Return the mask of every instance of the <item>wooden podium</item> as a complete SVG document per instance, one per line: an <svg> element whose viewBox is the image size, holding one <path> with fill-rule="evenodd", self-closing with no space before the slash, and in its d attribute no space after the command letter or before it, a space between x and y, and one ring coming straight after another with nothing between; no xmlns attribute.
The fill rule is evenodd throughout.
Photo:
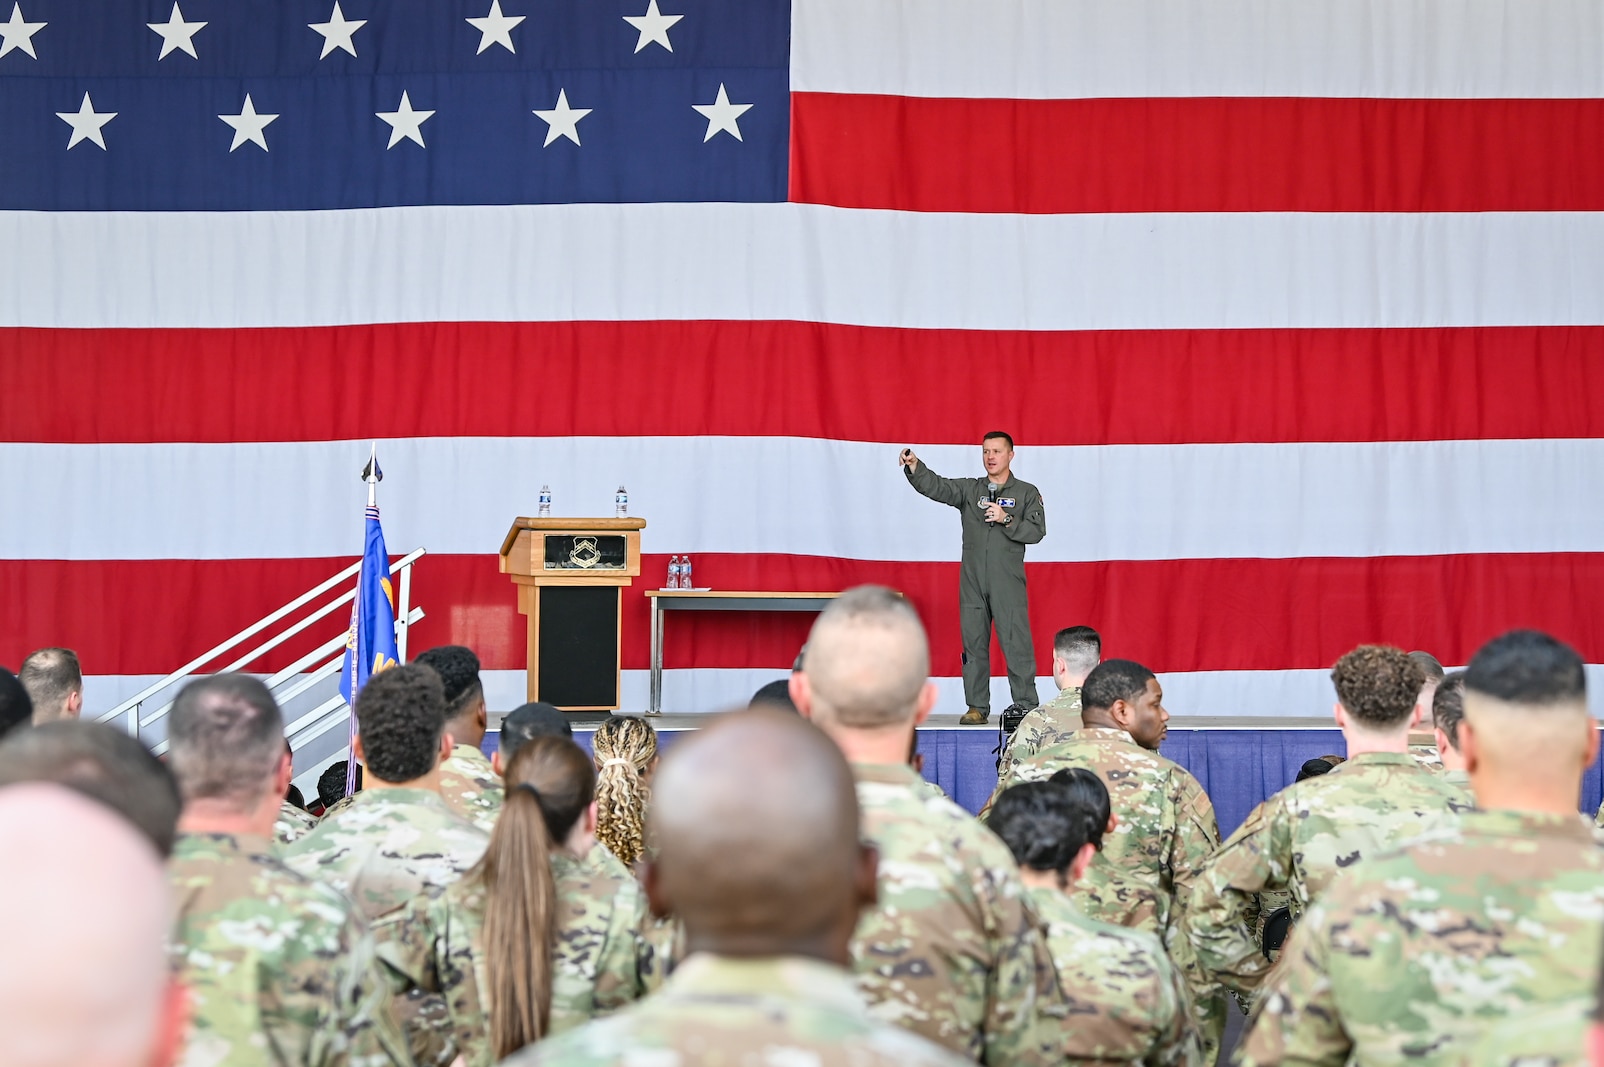
<svg viewBox="0 0 1604 1067"><path fill-rule="evenodd" d="M640 532L647 524L640 518L519 518L514 521L500 549L500 567L517 587L519 612L526 616L527 700L547 702L568 711L614 711L620 707L620 639L622 590L640 574Z"/></svg>

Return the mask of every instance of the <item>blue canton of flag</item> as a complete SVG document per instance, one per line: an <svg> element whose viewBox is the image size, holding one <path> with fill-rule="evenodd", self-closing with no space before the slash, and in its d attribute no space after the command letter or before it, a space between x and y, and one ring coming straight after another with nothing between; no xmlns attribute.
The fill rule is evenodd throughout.
<svg viewBox="0 0 1604 1067"><path fill-rule="evenodd" d="M394 206L676 202L784 202L788 194L790 0L277 0L254 3L165 0L0 0L16 10L0 26L0 138L0 209L64 211L226 211L352 209Z"/></svg>
<svg viewBox="0 0 1604 1067"><path fill-rule="evenodd" d="M353 707L357 694L373 674L396 665L399 659L395 630L395 615L393 591L389 576L389 563L377 506L366 508L366 538L340 683L340 693ZM353 713L352 734L356 731Z"/></svg>

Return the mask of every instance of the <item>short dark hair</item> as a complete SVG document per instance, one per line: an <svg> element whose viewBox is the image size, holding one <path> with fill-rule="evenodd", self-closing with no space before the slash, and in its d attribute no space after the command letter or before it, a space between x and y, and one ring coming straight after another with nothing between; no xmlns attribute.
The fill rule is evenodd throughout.
<svg viewBox="0 0 1604 1067"><path fill-rule="evenodd" d="M789 693L789 682L785 678L767 683L756 691L749 702L748 709L767 708L794 713L799 712Z"/></svg>
<svg viewBox="0 0 1604 1067"><path fill-rule="evenodd" d="M358 695L355 708L365 765L379 780L391 783L408 782L428 774L436 764L445 722L445 699L441 678L431 667L415 663L391 668L372 676Z"/></svg>
<svg viewBox="0 0 1604 1067"><path fill-rule="evenodd" d="M52 718L61 717L58 713L73 692L82 692L82 676L80 663L76 653L69 649L53 647L36 650L23 661L18 677L31 698L35 714Z"/></svg>
<svg viewBox="0 0 1604 1067"><path fill-rule="evenodd" d="M30 722L32 715L32 701L27 691L15 675L5 668L0 666L0 738L4 737L16 727Z"/></svg>
<svg viewBox="0 0 1604 1067"><path fill-rule="evenodd" d="M1014 449L1014 441L1009 433L999 430L994 430L984 434L982 440L982 445L986 441L993 439L1001 439L1006 441L1009 451Z"/></svg>
<svg viewBox="0 0 1604 1067"><path fill-rule="evenodd" d="M1101 638L1097 631L1090 626L1078 625L1062 629L1055 634L1053 645L1054 653L1068 666L1089 670L1101 660Z"/></svg>
<svg viewBox="0 0 1604 1067"><path fill-rule="evenodd" d="M1016 784L1004 790L993 805L986 822L987 827L1005 843L1019 865L1037 871L1065 872L1086 842L1087 820L1074 814L1068 802L1068 789L1064 784L1050 781L1033 781Z"/></svg>
<svg viewBox="0 0 1604 1067"><path fill-rule="evenodd" d="M501 723L498 742L502 768L509 768L513 757L519 748L537 737L550 736L572 737L572 728L567 715L553 705L545 702L531 702L522 705L505 716Z"/></svg>
<svg viewBox="0 0 1604 1067"><path fill-rule="evenodd" d="M1433 699L1433 725L1442 731L1453 749L1457 752L1460 747L1459 726L1463 719L1463 710L1465 679L1465 671L1459 670L1446 675L1436 690Z"/></svg>
<svg viewBox="0 0 1604 1067"><path fill-rule="evenodd" d="M181 803L178 786L170 770L136 739L118 729L102 723L70 719L50 722L13 733L0 744L0 786L31 782L48 782L67 787L116 811L141 831L164 858L171 854Z"/></svg>
<svg viewBox="0 0 1604 1067"><path fill-rule="evenodd" d="M320 774L316 784L317 795L325 811L345 797L346 782L349 770L349 761L341 759L331 764ZM363 767L358 763L355 778L355 791L360 792L363 785Z"/></svg>
<svg viewBox="0 0 1604 1067"><path fill-rule="evenodd" d="M429 649L414 657L412 662L429 666L440 676L446 705L446 720L458 718L484 695L480 675L481 665L478 657L470 648L458 645L447 645Z"/></svg>
<svg viewBox="0 0 1604 1067"><path fill-rule="evenodd" d="M1339 659L1330 673L1338 699L1346 711L1364 727L1388 729L1404 724L1410 718L1426 680L1419 664L1400 649L1389 645L1361 645Z"/></svg>
<svg viewBox="0 0 1604 1067"><path fill-rule="evenodd" d="M1429 652L1418 650L1407 653L1409 657L1421 668L1426 684L1440 684L1445 676L1444 668L1438 659Z"/></svg>
<svg viewBox="0 0 1604 1067"><path fill-rule="evenodd" d="M301 790L292 783L288 788L284 798L285 802L302 811L306 811L306 803Z"/></svg>
<svg viewBox="0 0 1604 1067"><path fill-rule="evenodd" d="M1467 690L1510 703L1545 706L1586 701L1586 682L1583 660L1574 650L1554 637L1536 630L1514 630L1491 640L1475 653L1465 671L1464 685Z"/></svg>
<svg viewBox="0 0 1604 1067"><path fill-rule="evenodd" d="M1329 773L1336 768L1331 762L1323 758L1315 758L1306 761L1302 764L1295 778L1295 782L1301 782L1313 777L1322 776Z"/></svg>
<svg viewBox="0 0 1604 1067"><path fill-rule="evenodd" d="M1134 701L1145 691L1148 680L1157 677L1151 670L1133 660L1111 659L1102 662L1089 673L1082 687L1082 704L1084 708L1106 710L1119 700Z"/></svg>
<svg viewBox="0 0 1604 1067"><path fill-rule="evenodd" d="M265 683L245 674L222 674L191 681L180 691L169 714L169 740L168 763L178 781L186 803L200 798L229 799L246 806L255 804L271 786L271 778L283 755L285 742L283 715Z"/></svg>
<svg viewBox="0 0 1604 1067"><path fill-rule="evenodd" d="M1103 845L1103 838L1112 814L1111 798L1105 782L1096 772L1084 767L1061 768L1049 780L1065 787L1072 810L1083 813L1087 821L1086 841L1101 852Z"/></svg>

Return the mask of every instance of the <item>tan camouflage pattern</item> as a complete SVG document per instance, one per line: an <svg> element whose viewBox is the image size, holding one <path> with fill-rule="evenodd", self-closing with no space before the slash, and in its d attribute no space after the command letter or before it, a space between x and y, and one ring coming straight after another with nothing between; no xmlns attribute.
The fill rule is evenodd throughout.
<svg viewBox="0 0 1604 1067"><path fill-rule="evenodd" d="M1459 826L1394 852L1368 858L1328 886L1295 930L1281 963L1264 984L1258 1013L1238 1053L1243 1067L1278 1064L1436 1067L1464 1063L1586 1063L1580 1044L1560 1059L1552 1058L1556 1035L1546 1021L1558 1016L1581 1021L1595 1004L1604 928L1604 850L1579 816L1477 810L1463 815ZM1489 1042L1497 1046L1496 1059L1477 1054Z"/></svg>
<svg viewBox="0 0 1604 1067"><path fill-rule="evenodd" d="M684 933L682 925L674 918L656 919L648 912L644 913L640 933L647 954L642 961L641 974L647 992L659 988L684 954ZM638 883L636 875L604 845L596 841L580 862L590 875L604 881L628 881Z"/></svg>
<svg viewBox="0 0 1604 1067"><path fill-rule="evenodd" d="M1425 834L1452 827L1467 806L1465 795L1441 776L1425 770L1405 753L1360 753L1334 768L1330 773L1290 785L1258 806L1203 868L1187 919L1191 940L1201 963L1229 988L1246 996L1257 990L1271 966L1251 934L1250 911L1255 894L1286 890L1294 923L1340 871L1368 855L1379 854Z"/></svg>
<svg viewBox="0 0 1604 1067"><path fill-rule="evenodd" d="M634 1002L647 993L643 968L650 964L650 949L641 935L648 919L644 893L631 876L599 875L580 858L559 852L551 857L558 901L549 1033L558 1034ZM442 994L449 1018L453 1045L468 1067L489 1067L493 1062L488 1023L487 975L483 931L485 900L483 888L470 881L460 881L442 890L435 890L407 906L385 951L385 958L418 991Z"/></svg>
<svg viewBox="0 0 1604 1067"><path fill-rule="evenodd" d="M1091 920L1078 909L1070 896L1053 889L1036 887L1028 890L1035 910L1045 924L1048 944L1064 999L1062 1005L1045 1005L1038 1018L1043 1043L1066 1062L1141 1065L1145 1067L1204 1067L1204 1049L1190 1012L1185 984L1159 941L1150 934Z"/></svg>
<svg viewBox="0 0 1604 1067"><path fill-rule="evenodd" d="M1422 767L1434 773L1441 773L1444 769L1439 752L1435 744L1412 744L1408 746L1408 754Z"/></svg>
<svg viewBox="0 0 1604 1067"><path fill-rule="evenodd" d="M309 833L319 823L317 818L290 803L287 799L282 804L275 822L274 841L281 846L290 844Z"/></svg>
<svg viewBox="0 0 1604 1067"><path fill-rule="evenodd" d="M1038 1002L1053 1003L1061 999L1044 938L1006 845L959 806L922 788L920 776L907 765L854 765L864 838L877 846L880 860L878 905L862 914L853 943L853 958L859 986L875 1017L919 1034L973 1060L995 1065L1049 1062L1032 1043L1032 1026Z"/></svg>
<svg viewBox="0 0 1604 1067"><path fill-rule="evenodd" d="M768 1067L960 1067L973 1063L942 1047L871 1016L849 976L834 965L799 957L741 960L698 954L686 960L661 991L622 1012L532 1046L504 1061L506 1067Z"/></svg>
<svg viewBox="0 0 1604 1067"><path fill-rule="evenodd" d="M175 900L175 918L169 946L175 974L189 991L191 1014L179 1067L281 1067L287 1065L314 1067L411 1067L405 1044L387 1013L388 991L367 927L349 901L329 887L304 878L271 854L267 838L186 834L179 837L167 869Z"/></svg>
<svg viewBox="0 0 1604 1067"><path fill-rule="evenodd" d="M1076 889L1076 904L1093 920L1145 931L1158 937L1185 978L1207 1058L1212 1059L1224 1031L1227 1004L1224 992L1199 964L1181 925L1180 916L1189 906L1196 876L1220 842L1213 805L1197 780L1182 766L1137 744L1127 732L1116 728L1087 726L1062 743L1046 747L1023 763L1008 782L1045 780L1063 768L1084 767L1098 774L1108 787L1117 824Z"/></svg>
<svg viewBox="0 0 1604 1067"><path fill-rule="evenodd" d="M1459 792L1459 807L1462 812L1475 808L1476 804L1468 771L1461 769L1450 770L1444 769L1441 774L1442 783L1455 787Z"/></svg>
<svg viewBox="0 0 1604 1067"><path fill-rule="evenodd" d="M1082 727L1081 712L1081 688L1077 686L1061 690L1054 699L1028 711L1005 746L1000 767L1000 777L1005 779L1011 776L1021 764L1044 748L1063 742ZM987 808L995 800L995 793Z"/></svg>
<svg viewBox="0 0 1604 1067"><path fill-rule="evenodd" d="M333 804L328 806L325 810L319 821L327 820L350 808L361 794L360 789L358 792L338 800Z"/></svg>
<svg viewBox="0 0 1604 1067"><path fill-rule="evenodd" d="M450 756L440 765L440 792L448 807L488 835L493 829L503 803L504 784L487 757L477 748L470 745L456 744Z"/></svg>
<svg viewBox="0 0 1604 1067"><path fill-rule="evenodd" d="M354 902L370 923L398 910L428 887L445 887L458 879L483 856L489 840L484 833L449 810L439 795L426 790L403 788L368 789L354 796L354 803L337 815L321 820L317 828L282 851L286 863L303 875L333 885ZM375 927L381 941L387 935L382 927Z"/></svg>

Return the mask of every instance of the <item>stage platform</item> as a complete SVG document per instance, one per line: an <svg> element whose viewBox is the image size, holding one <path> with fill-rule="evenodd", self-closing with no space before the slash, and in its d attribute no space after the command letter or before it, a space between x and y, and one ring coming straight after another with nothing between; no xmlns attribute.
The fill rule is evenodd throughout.
<svg viewBox="0 0 1604 1067"><path fill-rule="evenodd" d="M1173 717L1161 753L1186 767L1198 778L1215 805L1222 835L1230 834L1257 804L1292 781L1304 761L1324 755L1345 753L1341 734L1328 719L1179 717ZM998 736L995 716L988 727L958 726L956 715L937 716L918 730L919 750L924 758L923 774L967 810L977 813L996 785L995 754ZM661 738L662 748L672 747L675 736L708 724L710 715L664 715L649 718ZM1604 787L1601 765L1597 761L1584 778L1580 807L1590 815L1598 808ZM575 723L575 738L588 749L595 723ZM495 750L499 737L494 731L486 736L484 749L487 754ZM491 727L499 725L499 715L495 715Z"/></svg>

